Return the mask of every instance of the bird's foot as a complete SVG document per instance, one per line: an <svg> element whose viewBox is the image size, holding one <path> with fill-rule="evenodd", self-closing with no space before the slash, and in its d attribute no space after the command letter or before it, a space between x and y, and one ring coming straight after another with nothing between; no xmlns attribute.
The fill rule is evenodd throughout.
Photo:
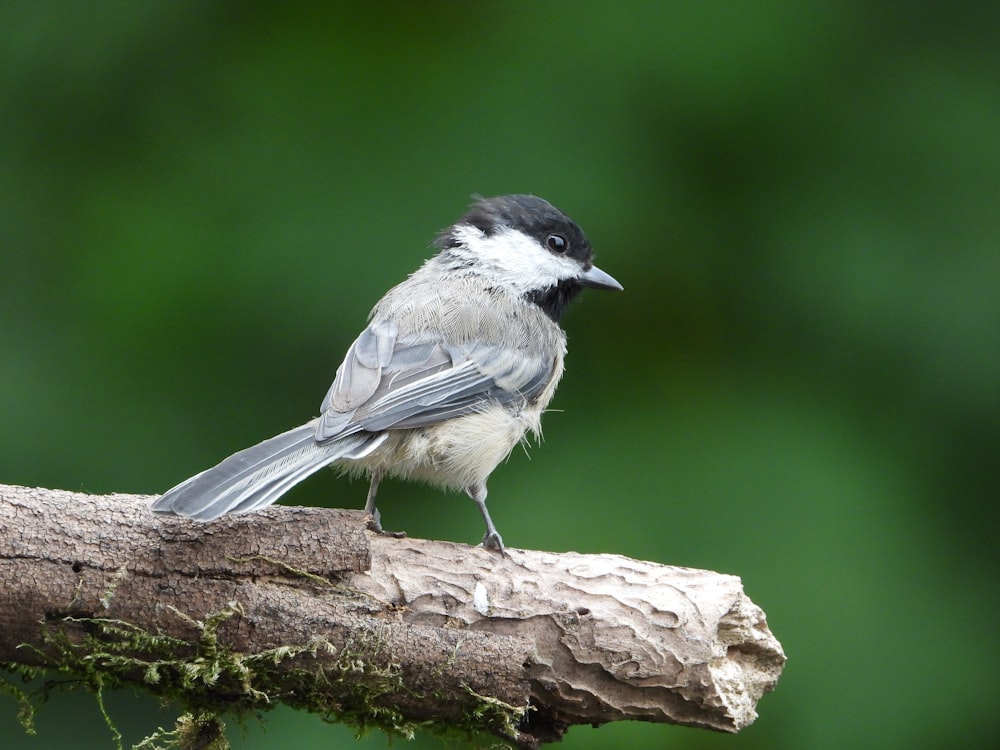
<svg viewBox="0 0 1000 750"><path fill-rule="evenodd" d="M401 531L387 531L382 528L380 514L376 508L369 512L370 518L367 523L367 529L379 534L396 538L406 538L408 533Z"/></svg>
<svg viewBox="0 0 1000 750"><path fill-rule="evenodd" d="M499 533L494 530L485 534L482 540L482 546L486 549L491 549L497 551L501 557L506 557L505 549L502 538Z"/></svg>
<svg viewBox="0 0 1000 750"><path fill-rule="evenodd" d="M379 533L384 533L381 524L381 518L380 513L377 508L372 508L369 512L370 518L367 524L367 528L372 531Z"/></svg>

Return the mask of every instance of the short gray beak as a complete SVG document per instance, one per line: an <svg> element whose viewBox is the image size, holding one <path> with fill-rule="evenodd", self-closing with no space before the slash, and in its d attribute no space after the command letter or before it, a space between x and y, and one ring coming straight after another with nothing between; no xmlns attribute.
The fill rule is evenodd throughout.
<svg viewBox="0 0 1000 750"><path fill-rule="evenodd" d="M624 288L617 280L596 266L590 266L592 267L577 279L582 286L594 288L620 291Z"/></svg>

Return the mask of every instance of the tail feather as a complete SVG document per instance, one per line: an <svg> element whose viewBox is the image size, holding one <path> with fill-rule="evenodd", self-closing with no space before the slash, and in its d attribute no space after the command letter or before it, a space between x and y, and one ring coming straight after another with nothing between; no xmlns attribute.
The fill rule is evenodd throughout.
<svg viewBox="0 0 1000 750"><path fill-rule="evenodd" d="M246 513L273 503L296 484L337 460L365 453L373 439L379 441L382 436L363 433L325 444L315 442L315 419L313 421L234 454L215 466L179 484L165 493L152 504L152 511L162 513L172 513L204 521L212 520L226 513Z"/></svg>

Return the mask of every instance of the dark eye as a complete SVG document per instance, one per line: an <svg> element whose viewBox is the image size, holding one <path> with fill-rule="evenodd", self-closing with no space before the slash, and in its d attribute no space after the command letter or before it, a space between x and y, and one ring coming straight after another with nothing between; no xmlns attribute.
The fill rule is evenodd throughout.
<svg viewBox="0 0 1000 750"><path fill-rule="evenodd" d="M565 253L568 248L568 244L566 240L562 235L556 234L552 234L547 237L546 242L548 248L554 252L562 254Z"/></svg>

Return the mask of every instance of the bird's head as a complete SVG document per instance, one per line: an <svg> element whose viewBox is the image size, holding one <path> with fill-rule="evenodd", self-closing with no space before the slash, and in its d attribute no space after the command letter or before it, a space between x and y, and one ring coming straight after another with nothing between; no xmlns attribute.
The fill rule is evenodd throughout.
<svg viewBox="0 0 1000 750"><path fill-rule="evenodd" d="M435 243L442 250L438 259L452 269L472 273L541 307L551 319L558 321L571 300L585 287L622 290L621 283L594 265L592 248L583 230L564 213L543 199L529 195L507 195L477 200L462 218L439 235Z"/></svg>

